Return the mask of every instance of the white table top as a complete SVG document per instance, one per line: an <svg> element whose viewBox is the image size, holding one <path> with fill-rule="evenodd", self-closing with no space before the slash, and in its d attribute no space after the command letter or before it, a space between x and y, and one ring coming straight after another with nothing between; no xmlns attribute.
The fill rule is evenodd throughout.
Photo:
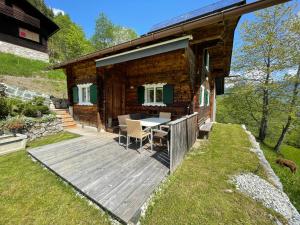
<svg viewBox="0 0 300 225"><path fill-rule="evenodd" d="M150 117L152 118L141 119L140 122L141 120L141 125L145 127L153 127L161 125L167 123L171 121L170 119L155 117Z"/></svg>

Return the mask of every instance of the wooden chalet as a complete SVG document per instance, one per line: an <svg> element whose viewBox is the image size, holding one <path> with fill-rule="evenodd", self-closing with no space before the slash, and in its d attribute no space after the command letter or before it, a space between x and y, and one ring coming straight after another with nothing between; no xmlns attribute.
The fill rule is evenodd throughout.
<svg viewBox="0 0 300 225"><path fill-rule="evenodd" d="M111 131L117 123L117 116L124 114L157 115L160 111L172 113L172 120L198 111L201 119L215 121L216 95L224 94L224 78L229 75L235 29L240 19L241 15L281 3L286 2L286 0L275 1L271 0L262 0L247 4L244 0L224 0L157 25L148 33L134 40L95 52L55 66L54 68L63 68L67 76L68 94L73 117L81 123Z"/></svg>
<svg viewBox="0 0 300 225"><path fill-rule="evenodd" d="M49 37L53 35L59 28L56 24L37 9L26 0L0 0L0 52L10 53L33 59L48 61L49 60L47 44Z"/></svg>

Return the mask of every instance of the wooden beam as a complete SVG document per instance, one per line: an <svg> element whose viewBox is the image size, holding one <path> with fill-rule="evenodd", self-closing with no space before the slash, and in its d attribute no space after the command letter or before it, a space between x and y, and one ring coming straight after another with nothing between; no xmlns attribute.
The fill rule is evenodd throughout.
<svg viewBox="0 0 300 225"><path fill-rule="evenodd" d="M199 40L191 41L191 45L199 44L202 43L212 41L219 40L223 40L222 36L220 35L215 35L210 37L204 38Z"/></svg>

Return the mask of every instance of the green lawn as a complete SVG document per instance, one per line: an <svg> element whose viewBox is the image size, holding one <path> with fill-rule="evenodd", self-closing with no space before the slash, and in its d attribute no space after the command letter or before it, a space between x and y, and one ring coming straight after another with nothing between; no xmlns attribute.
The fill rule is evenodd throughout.
<svg viewBox="0 0 300 225"><path fill-rule="evenodd" d="M275 172L279 177L284 187L284 189L298 211L300 211L300 149L291 146L285 145L284 144L281 148L281 154L282 154L284 158L294 161L297 165L299 170L295 173L297 174L292 174L289 169L290 168L284 167L282 167L277 164L276 165L276 160L279 156L274 152L272 148L267 145L265 145L261 144L263 145L261 145L266 157L270 163L272 167Z"/></svg>
<svg viewBox="0 0 300 225"><path fill-rule="evenodd" d="M21 76L26 77L34 77L36 76L50 79L59 80L65 80L65 75L63 71L61 70L47 70L47 69L50 65L50 64L42 61L36 60L32 60L25 58L13 55L14 54L0 53L0 74L3 75Z"/></svg>
<svg viewBox="0 0 300 225"><path fill-rule="evenodd" d="M87 201L75 195L74 191L67 185L66 185L53 174L48 171L43 169L38 163L34 163L25 151L21 151L0 157L0 224L10 225L21 224L33 224L40 225L49 224L67 225L65 224L76 225L87 225L94 224L105 225L110 223L107 215L103 214L97 209L89 205ZM36 147L42 145L49 144L79 136L64 132L59 134L40 139L29 143L29 147Z"/></svg>
<svg viewBox="0 0 300 225"><path fill-rule="evenodd" d="M209 143L206 147L197 149L191 152L183 163L169 179L160 193L155 196L153 205L151 205L144 218L141 224L148 225L161 224L165 225L186 224L273 224L269 216L270 211L265 208L260 204L235 191L227 194L224 190L230 189L234 190L234 187L228 183L230 176L242 172L254 172L258 169L259 162L256 156L248 150L250 145L247 136L241 127L237 125L232 125L216 124L209 139ZM264 177L264 173L259 169L258 174Z"/></svg>

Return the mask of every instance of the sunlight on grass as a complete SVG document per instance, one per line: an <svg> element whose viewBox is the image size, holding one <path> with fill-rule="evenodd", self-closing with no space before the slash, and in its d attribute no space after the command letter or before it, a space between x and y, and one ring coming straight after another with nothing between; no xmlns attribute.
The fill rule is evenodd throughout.
<svg viewBox="0 0 300 225"><path fill-rule="evenodd" d="M235 189L228 181L232 175L244 172L254 172L258 171L258 174L264 176L262 169L258 167L259 162L255 154L249 151L250 144L247 135L239 125L233 125L215 124L206 149L196 149L188 155L182 165L170 178L161 191L154 199L154 204L150 206L142 223L143 225L162 224L166 225L181 224L273 224L269 215L274 213L269 211L260 204L236 191L228 193L224 190ZM197 154L197 151L203 151L203 154Z"/></svg>
<svg viewBox="0 0 300 225"><path fill-rule="evenodd" d="M91 224L106 225L110 224L107 216L97 209L89 205L87 201L78 197L70 186L66 185L53 174L48 171L43 169L38 163L34 163L24 150L19 152L10 154L0 157L0 181L0 224L10 225L21 224L34 224L38 225L55 224L63 225L68 224ZM29 146L35 147L73 138L79 136L66 132L46 137L29 143Z"/></svg>
<svg viewBox="0 0 300 225"><path fill-rule="evenodd" d="M284 157L285 158L294 161L297 165L299 170L295 173L297 174L292 174L288 167L281 167L280 165L276 164L276 159L279 157L276 152L274 152L272 148L266 145L261 144L263 145L261 145L266 157L270 163L272 167L275 172L279 177L284 187L284 190L287 194L298 211L300 211L300 149L290 146L286 145L282 145L281 149L281 153Z"/></svg>

